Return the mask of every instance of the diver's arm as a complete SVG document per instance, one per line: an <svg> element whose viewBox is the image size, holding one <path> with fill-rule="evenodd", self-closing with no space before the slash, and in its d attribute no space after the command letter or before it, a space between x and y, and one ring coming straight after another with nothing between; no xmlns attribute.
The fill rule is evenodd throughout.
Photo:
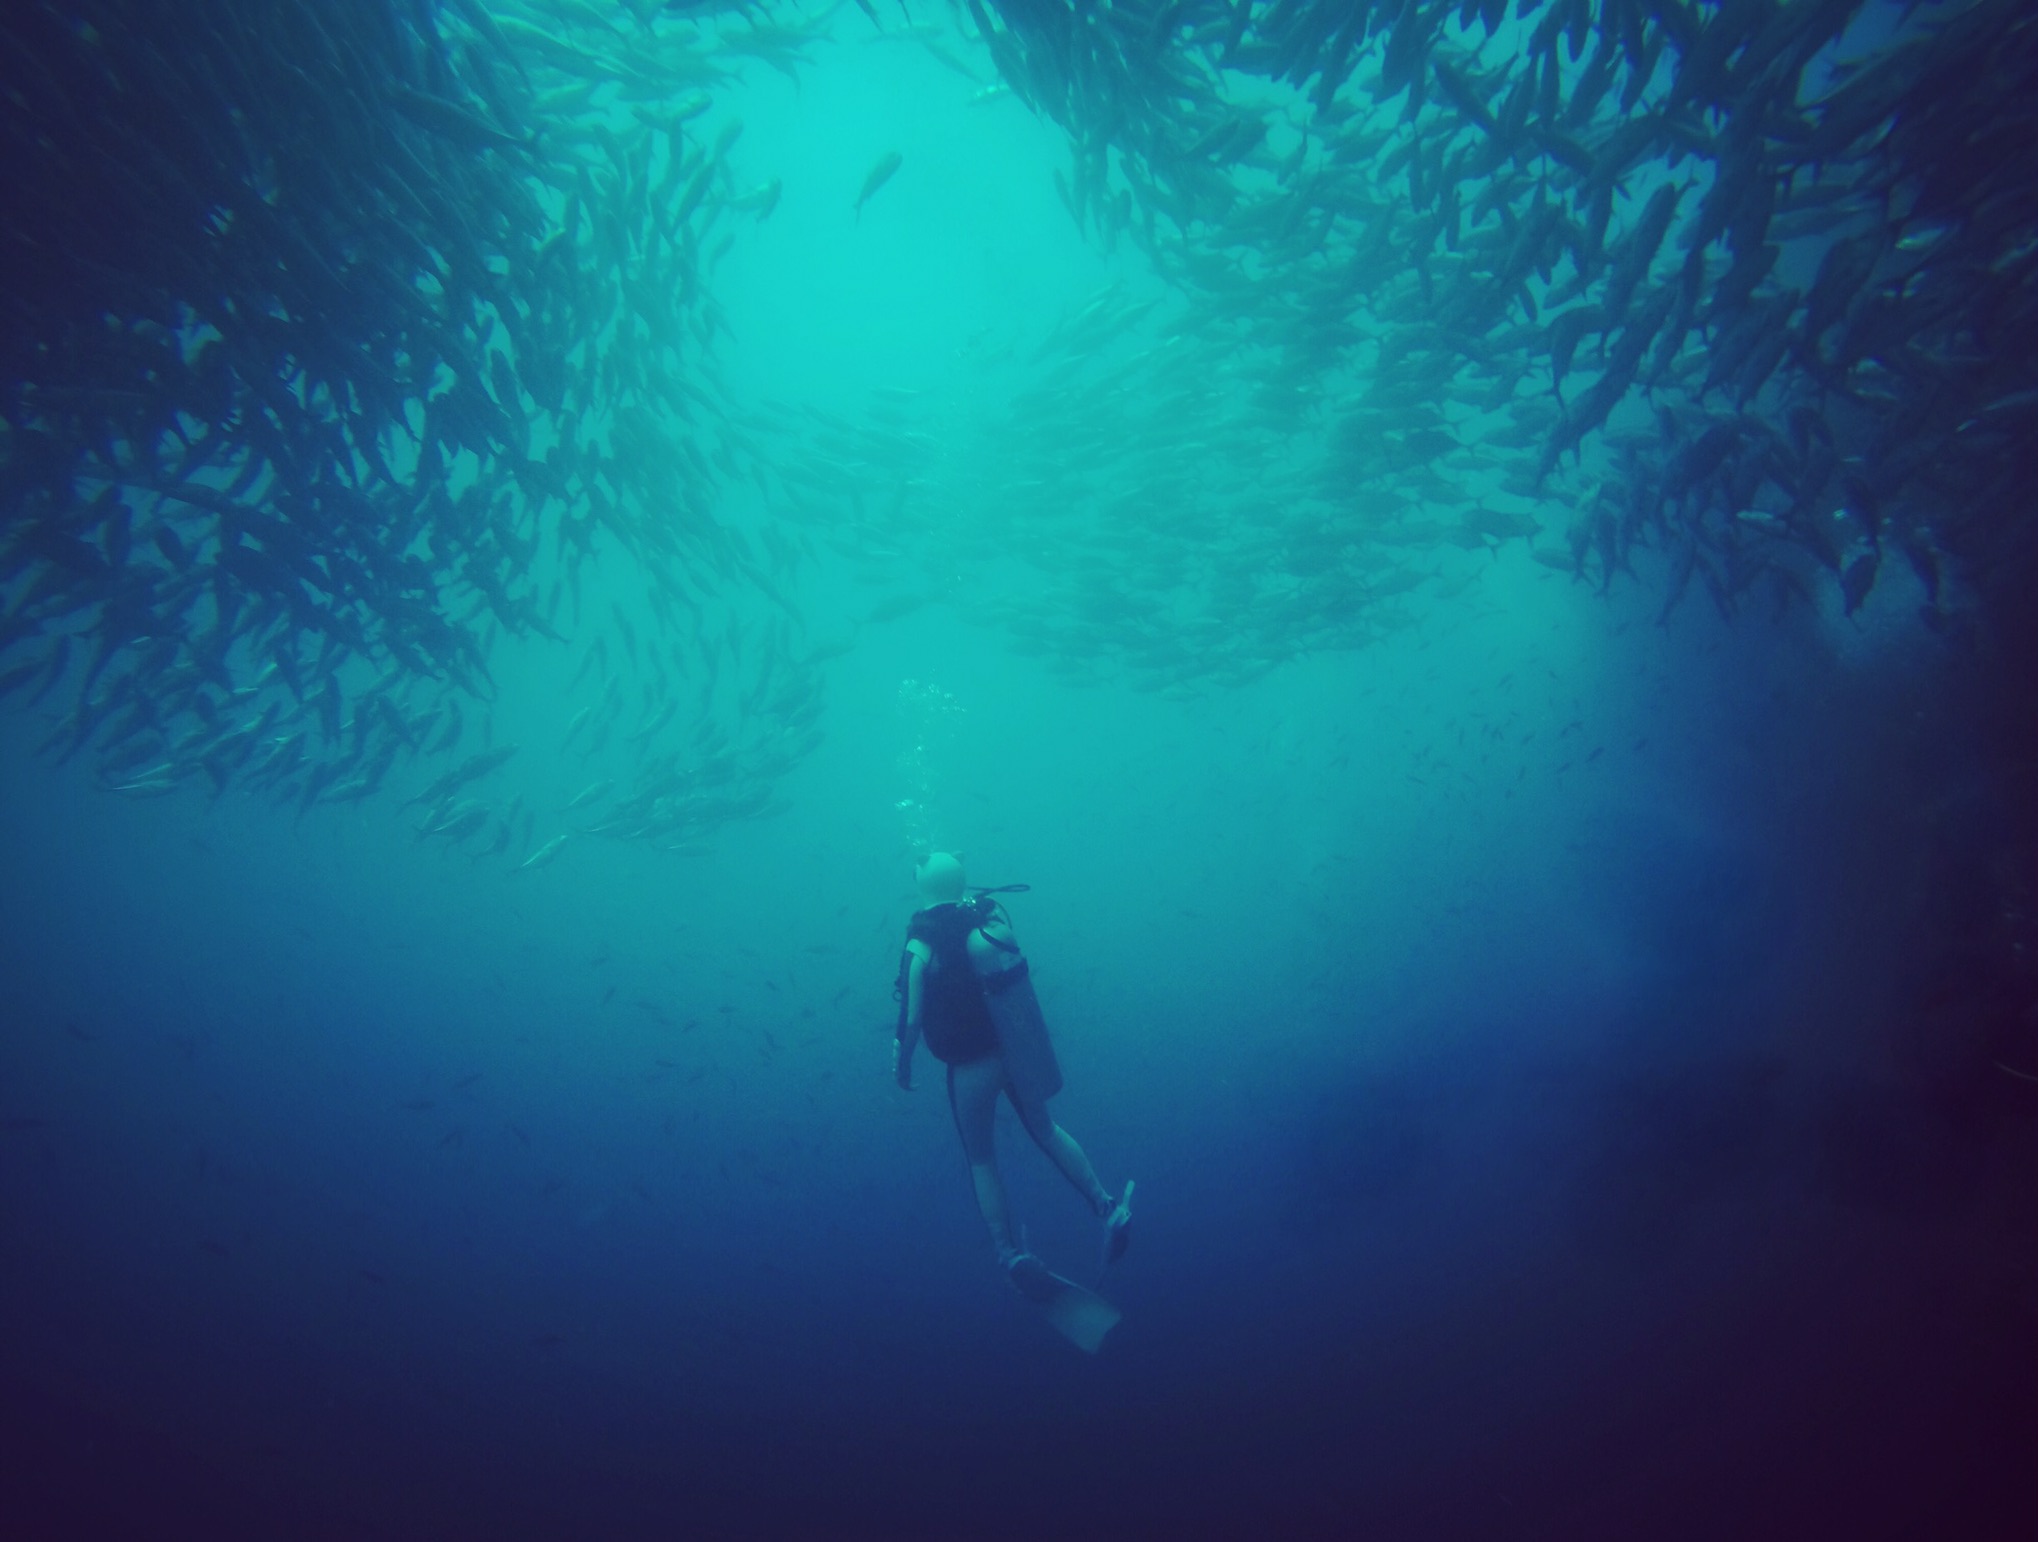
<svg viewBox="0 0 2038 1542"><path fill-rule="evenodd" d="M909 949L911 955L907 971L905 1013L895 1044L895 1079L902 1089L911 1090L911 1061L921 1037L921 1017L923 998L923 979L927 956L917 944Z"/></svg>

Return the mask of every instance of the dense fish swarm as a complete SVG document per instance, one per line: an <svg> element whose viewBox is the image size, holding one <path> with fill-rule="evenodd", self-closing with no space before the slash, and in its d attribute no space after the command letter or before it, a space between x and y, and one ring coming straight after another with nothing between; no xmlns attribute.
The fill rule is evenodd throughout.
<svg viewBox="0 0 2038 1542"><path fill-rule="evenodd" d="M396 764L422 753L470 752L430 799L420 833L534 861L534 813L460 797L508 755L472 747L497 635L589 634L589 701L566 730L586 755L615 737L631 750L607 793L575 800L579 830L677 842L766 804L772 779L813 745L816 686L784 629L749 647L756 625L722 596L764 588L789 553L757 550L714 517L718 484L737 464L713 350L721 321L705 286L730 239L729 128L703 132L709 93L744 49L783 61L786 40L735 33L716 45L693 19L572 4L513 8L384 0L203 0L178 8L92 0L12 7L0 24L9 282L0 347L1 693L68 704L43 746L63 758L90 749L107 784L132 795L237 784L306 806L374 795ZM589 626L578 618L581 567L606 548L642 579L644 642L621 604ZM626 687L610 652L637 664Z"/></svg>
<svg viewBox="0 0 2038 1542"><path fill-rule="evenodd" d="M1068 672L1119 671L1158 687L1245 680L1307 650L1359 646L1479 579L1464 557L1523 539L1540 562L1604 587L1638 572L1662 588L1665 614L1696 586L1726 615L1832 591L1850 615L1900 566L1928 624L1959 641L2016 612L2033 570L2032 445L2038 442L2038 161L2023 152L2038 112L2038 25L2012 0L1961 0L1868 19L1858 0L1145 0L961 0L942 22L786 6L459 0L203 0L175 9L89 0L11 7L0 26L9 275L0 343L0 694L58 709L45 749L93 756L107 784L132 794L239 784L303 806L368 796L413 755L460 757L423 792L421 834L540 863L574 832L678 844L772 805L772 784L819 741L821 649L807 641L793 580L808 548L828 544L886 589L872 622L955 596ZM781 183L736 175L740 128L715 99L752 62L796 75L817 44L869 29L940 59L980 101L1007 93L1067 131L1063 201L1093 240L1143 251L1151 276L1107 289L1049 333L988 348L968 398L878 390L859 416L733 400L718 364L713 273L746 222L770 217ZM552 637L583 650L559 745L605 771L555 814L483 802L491 653L502 635ZM762 488L772 517L746 530L718 512L736 479ZM859 217L902 166L893 151L842 202ZM641 600L580 610L584 568Z"/></svg>
<svg viewBox="0 0 2038 1542"><path fill-rule="evenodd" d="M1064 4L1054 0L963 0L969 26L1014 94L1068 131L1073 163L1057 184L1072 215L1103 242L1136 241L1166 286L1101 294L1040 345L1003 418L959 427L928 412L828 427L775 456L791 509L853 552L922 553L930 593L1014 559L1038 569L1021 594L989 607L1071 670L1128 669L1157 683L1249 677L1305 649L1361 643L1472 580L1435 553L1528 538L1538 561L1608 586L1653 550L1667 612L1697 582L1722 612L1790 604L1829 583L1852 615L1892 560L1913 573L1927 623L1951 635L1971 630L1973 596L2006 609L2032 576L2026 486L2038 414L2037 162L2017 149L2034 124L2038 28L2013 0L1929 6L1858 63L1838 63L1857 0L1553 0L1306 0Z"/></svg>

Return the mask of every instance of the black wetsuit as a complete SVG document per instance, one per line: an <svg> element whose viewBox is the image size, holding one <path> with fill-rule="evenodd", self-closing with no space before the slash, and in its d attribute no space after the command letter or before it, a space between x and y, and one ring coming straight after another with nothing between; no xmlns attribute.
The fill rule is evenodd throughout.
<svg viewBox="0 0 2038 1542"><path fill-rule="evenodd" d="M921 1030L928 1049L936 1058L949 1065L966 1064L997 1053L1000 1046L981 983L969 964L967 938L983 921L975 905L949 903L916 911L909 922L908 941L921 941L932 953L922 975ZM900 980L902 1025L904 1009L904 986L908 962L902 960Z"/></svg>

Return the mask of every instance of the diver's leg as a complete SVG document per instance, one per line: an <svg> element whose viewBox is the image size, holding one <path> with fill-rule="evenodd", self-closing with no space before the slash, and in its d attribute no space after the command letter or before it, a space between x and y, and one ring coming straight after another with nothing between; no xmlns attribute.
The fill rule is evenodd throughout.
<svg viewBox="0 0 2038 1542"><path fill-rule="evenodd" d="M951 1108L969 1169L976 1199L992 1240L1002 1260L1017 1251L1012 1238L1005 1193L995 1162L994 1138L996 1101L1004 1080L1002 1064L995 1056L947 1068L947 1082Z"/></svg>
<svg viewBox="0 0 2038 1542"><path fill-rule="evenodd" d="M1110 1216L1118 1202L1101 1184L1090 1161L1078 1142L1053 1120L1044 1102L1032 1103L1024 1102L1008 1080L1004 1088L1028 1134L1087 1201L1100 1218Z"/></svg>
<svg viewBox="0 0 2038 1542"><path fill-rule="evenodd" d="M1005 1088L1029 1135L1084 1197L1104 1224L1099 1285L1105 1273L1125 1254L1130 1237L1133 1184L1129 1179L1121 1196L1114 1197L1102 1187L1082 1147L1050 1117L1044 1102L1024 1103L1008 1079Z"/></svg>

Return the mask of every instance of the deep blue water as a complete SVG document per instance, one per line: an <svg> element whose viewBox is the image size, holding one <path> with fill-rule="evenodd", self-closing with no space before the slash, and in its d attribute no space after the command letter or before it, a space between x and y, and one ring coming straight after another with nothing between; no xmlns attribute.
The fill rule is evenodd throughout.
<svg viewBox="0 0 2038 1542"><path fill-rule="evenodd" d="M1700 615L1659 634L1549 578L1547 635L1499 647L1498 620L1182 705L1054 684L945 623L911 630L840 665L831 741L795 779L788 811L683 864L598 848L516 880L421 845L383 810L299 818L193 798L126 804L10 752L5 837L7 1349L15 1477L45 1510L280 1535L839 1535L1716 1534L1716 1529L1913 1535L2029 1502L2029 1106L1959 1044L1918 1043L1921 871L1944 836L1914 799L1932 761L1930 672ZM927 1063L911 1096L888 1084L889 984L910 881L887 828L888 686L942 634L942 676L970 706L955 758L978 873L1034 885L1014 906L1070 1076L1057 1110L1112 1183L1140 1180L1137 1242L1111 1287L1127 1316L1095 1361L1057 1341L996 1276ZM1002 1134L1019 1211L1050 1260L1087 1268L1094 1225L1008 1119ZM1542 750L1505 741L1575 714L1587 726ZM1502 701L1492 683L1508 670L1544 681Z"/></svg>
<svg viewBox="0 0 2038 1542"><path fill-rule="evenodd" d="M1079 675L977 614L977 581L1010 599L1010 575L966 575L896 620L869 620L889 578L822 544L797 579L808 639L854 644L821 666L823 742L773 786L778 812L729 822L684 852L584 836L528 872L416 835L423 763L365 802L298 809L198 787L129 800L36 750L53 713L10 707L0 733L0 1535L272 1537L2012 1537L2038 1520L2038 1090L2001 1061L2033 1045L2024 988L1980 942L2029 923L2011 877L2031 851L2029 774L2004 773L1997 727L2025 696L1915 624L1918 596L1893 577L1851 618L1832 591L1778 618L1689 601L1661 622L1661 560L1606 594L1530 560L1525 542L1440 555L1454 593L1418 593L1390 636L1299 656L1251 680L1162 691L1117 653ZM785 208L728 259L731 391L852 411L874 383L925 383L965 409L1008 384L966 362L985 327L1044 328L1137 259L1085 248L1041 171L1055 135L1008 102L970 109L935 62L876 50L744 85L745 165L786 174ZM1095 1359L1062 1343L997 1274L931 1061L909 1094L891 1084L892 983L912 896L915 840L964 848L974 881L1031 885L1010 902L1069 1080L1054 1108L1112 1186L1138 1180L1136 1240L1106 1290L1126 1315ZM492 785L554 818L593 771L558 746L583 640L501 644L489 733L526 747ZM1056 1268L1089 1270L1097 1226L1004 1111L998 1135L1018 1217ZM845 194L889 143L907 166L851 226Z"/></svg>

